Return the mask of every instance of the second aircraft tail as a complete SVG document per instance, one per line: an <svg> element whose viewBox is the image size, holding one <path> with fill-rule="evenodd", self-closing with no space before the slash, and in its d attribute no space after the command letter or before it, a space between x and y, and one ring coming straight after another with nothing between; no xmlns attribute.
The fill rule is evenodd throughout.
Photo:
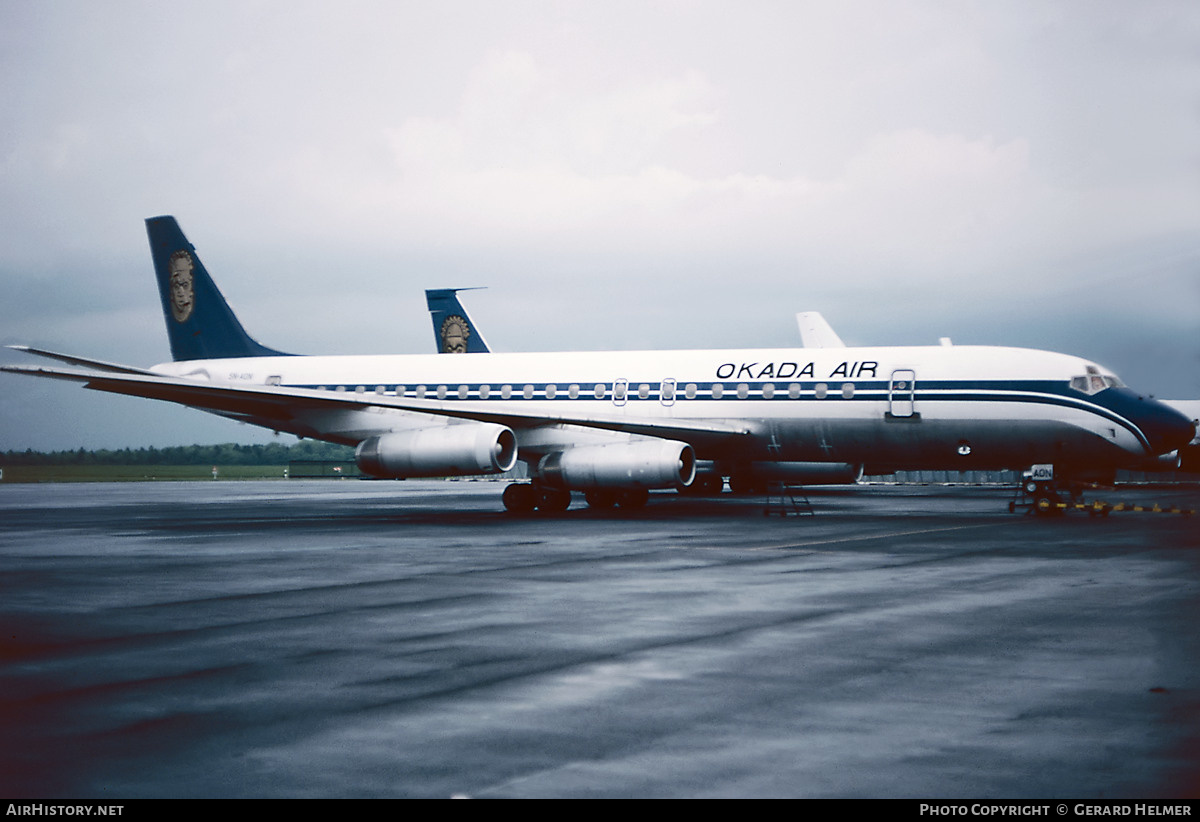
<svg viewBox="0 0 1200 822"><path fill-rule="evenodd" d="M461 288L459 289L426 289L425 294L432 321L438 353L489 353L489 349L479 329L474 326L473 322L457 297L457 292L474 289Z"/></svg>

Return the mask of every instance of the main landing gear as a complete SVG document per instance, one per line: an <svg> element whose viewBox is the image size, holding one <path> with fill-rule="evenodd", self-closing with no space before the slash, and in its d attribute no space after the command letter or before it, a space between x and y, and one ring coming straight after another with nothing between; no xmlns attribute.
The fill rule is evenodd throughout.
<svg viewBox="0 0 1200 822"><path fill-rule="evenodd" d="M697 474L692 483L679 489L679 494L693 496L710 496L720 494L724 491L724 477L718 474L706 473L704 474Z"/></svg>
<svg viewBox="0 0 1200 822"><path fill-rule="evenodd" d="M507 511L520 514L528 514L536 510L548 513L556 513L568 510L572 500L571 491L538 483L513 483L506 487L502 496L502 501ZM649 501L649 491L640 489L593 489L583 493L590 508L609 509L618 506L624 508L641 508Z"/></svg>
<svg viewBox="0 0 1200 822"><path fill-rule="evenodd" d="M570 491L529 483L515 483L507 486L502 495L502 500L506 510L517 513L529 513L535 510L550 511L564 511L569 507L571 500Z"/></svg>

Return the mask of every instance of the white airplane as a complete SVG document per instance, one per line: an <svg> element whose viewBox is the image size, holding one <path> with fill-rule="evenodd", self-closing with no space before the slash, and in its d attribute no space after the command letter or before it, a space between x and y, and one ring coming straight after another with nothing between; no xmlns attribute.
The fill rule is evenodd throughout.
<svg viewBox="0 0 1200 822"><path fill-rule="evenodd" d="M1187 416L1131 390L1103 367L1078 357L1028 349L969 346L594 352L370 356L294 356L264 347L246 334L172 216L146 220L173 361L146 369L24 347L20 349L76 367L4 366L5 371L79 382L90 389L169 401L279 431L353 446L362 471L381 478L498 474L524 460L532 481L510 484L502 494L505 507L512 511L564 510L577 490L595 507L643 505L651 488L718 488L723 475L748 488L769 479L831 482L869 470L999 470L1053 464L1057 481L1110 477L1117 468L1155 466L1192 440L1195 428Z"/></svg>

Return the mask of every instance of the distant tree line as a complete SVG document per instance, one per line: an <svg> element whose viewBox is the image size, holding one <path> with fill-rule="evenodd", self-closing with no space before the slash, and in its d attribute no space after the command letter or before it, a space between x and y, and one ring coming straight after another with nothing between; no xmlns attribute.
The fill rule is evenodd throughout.
<svg viewBox="0 0 1200 822"><path fill-rule="evenodd" d="M291 445L272 443L264 445L242 445L230 443L211 445L176 446L163 448L154 447L90 450L83 449L51 452L36 452L32 450L0 452L0 465L77 465L88 464L111 465L286 465L291 461L306 460L353 461L355 450L351 447L305 439Z"/></svg>

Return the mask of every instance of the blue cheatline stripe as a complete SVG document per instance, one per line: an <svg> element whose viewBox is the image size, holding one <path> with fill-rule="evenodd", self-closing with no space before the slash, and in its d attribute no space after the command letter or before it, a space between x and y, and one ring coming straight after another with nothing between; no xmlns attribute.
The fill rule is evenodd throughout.
<svg viewBox="0 0 1200 822"><path fill-rule="evenodd" d="M1147 436L1128 418L1078 393L1063 381L1033 380L976 380L972 381L920 381L913 401L920 403L939 402L1000 402L1064 407L1095 414L1127 430L1146 448L1150 448ZM677 383L673 395L667 398L667 402L682 403L703 401L808 402L875 402L888 400L891 389L889 381L808 381L801 383L799 397L791 397L789 390L795 381L696 382L696 397L687 397L686 388L693 383ZM462 384L426 384L422 399L493 401L531 400L557 402L580 401L613 403L612 383L489 383L467 384L465 397L459 393ZM663 402L659 383L628 382L623 403ZM295 387L368 395L376 394L378 385L313 385ZM419 383L382 384L383 394L395 396L399 387L405 388L404 397L417 398L414 392ZM848 383L855 387L851 398L842 397L841 387ZM827 386L827 396L818 399L814 391L818 383ZM775 385L773 397L762 396L763 385ZM748 385L747 397L740 397L737 389L740 384ZM713 385L722 385L721 397L712 398ZM598 398L593 394L597 384L605 387L604 395ZM647 396L639 396L638 388L643 385L648 386ZM501 391L504 385L510 385L510 394L506 399ZM524 391L526 385L532 385L532 395L526 399ZM570 396L571 385L578 385L577 397ZM489 390L486 398L479 396L483 385ZM437 389L444 386L445 397L438 397ZM553 397L545 396L550 386L555 392Z"/></svg>

